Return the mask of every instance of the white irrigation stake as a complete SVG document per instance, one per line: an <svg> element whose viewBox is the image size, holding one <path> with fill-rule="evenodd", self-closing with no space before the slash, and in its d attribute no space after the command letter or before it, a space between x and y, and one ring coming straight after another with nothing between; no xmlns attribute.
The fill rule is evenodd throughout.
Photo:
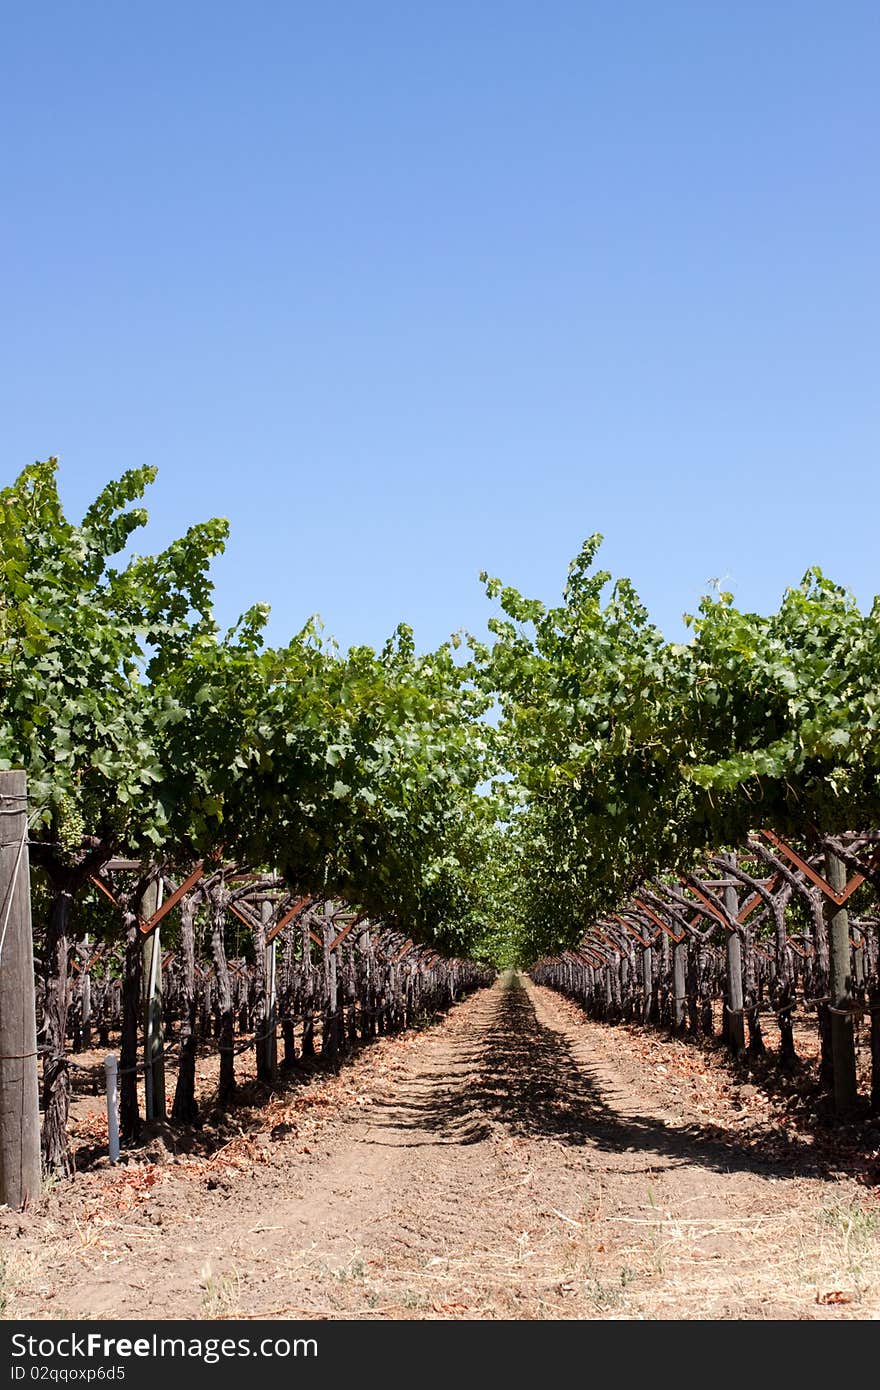
<svg viewBox="0 0 880 1390"><path fill-rule="evenodd" d="M118 1062L115 1055L108 1055L105 1059L104 1065L105 1069L108 1125L109 1155L111 1163L116 1163L120 1155L119 1127L117 1101L117 1074Z"/></svg>

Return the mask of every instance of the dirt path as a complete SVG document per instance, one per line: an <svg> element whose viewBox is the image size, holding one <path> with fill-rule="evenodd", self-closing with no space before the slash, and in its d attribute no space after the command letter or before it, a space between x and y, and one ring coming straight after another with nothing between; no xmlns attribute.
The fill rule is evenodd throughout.
<svg viewBox="0 0 880 1390"><path fill-rule="evenodd" d="M411 1038L381 1040L335 1077L320 1081L307 1113L291 1110L248 1147L253 1160L233 1166L187 1160L84 1175L27 1217L3 1216L10 1315L97 1317L260 1315L409 1318L774 1317L880 1317L880 1204L871 1190L803 1175L807 1158L794 1154L770 1167L750 1146L739 1100L708 1075L717 1121L707 1123L705 1089L668 1049L659 1074L628 1054L621 1033L587 1022L569 1002L519 977L469 998L438 1026Z"/></svg>

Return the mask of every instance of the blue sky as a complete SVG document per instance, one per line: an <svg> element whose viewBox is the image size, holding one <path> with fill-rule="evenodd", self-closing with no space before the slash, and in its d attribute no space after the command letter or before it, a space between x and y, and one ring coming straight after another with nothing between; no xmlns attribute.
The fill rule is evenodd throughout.
<svg viewBox="0 0 880 1390"><path fill-rule="evenodd" d="M631 577L670 637L712 576L721 576L743 604L765 610L815 562L867 602L878 589L876 467L880 420L880 189L878 185L880 12L875 4L614 2L441 4L84 3L4 6L0 48L2 316L0 394L3 484L31 459L60 454L64 499L75 513L121 468L151 461L161 469L149 502L155 546L207 514L229 515L233 539L216 572L219 616L230 620L256 599L270 602L278 641L318 610L341 642L378 641L402 618L426 644L463 625L478 630L490 610L476 577L484 567L532 595L554 599L583 536L604 532L603 563Z"/></svg>

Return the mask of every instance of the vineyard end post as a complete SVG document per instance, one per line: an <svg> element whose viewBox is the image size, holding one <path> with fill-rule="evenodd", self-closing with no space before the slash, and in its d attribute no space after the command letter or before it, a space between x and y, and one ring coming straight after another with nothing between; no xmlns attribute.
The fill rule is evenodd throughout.
<svg viewBox="0 0 880 1390"><path fill-rule="evenodd" d="M0 772L0 1201L16 1211L39 1196L41 1176L39 1104L35 998L29 864L27 840L28 819L26 774L22 771Z"/></svg>

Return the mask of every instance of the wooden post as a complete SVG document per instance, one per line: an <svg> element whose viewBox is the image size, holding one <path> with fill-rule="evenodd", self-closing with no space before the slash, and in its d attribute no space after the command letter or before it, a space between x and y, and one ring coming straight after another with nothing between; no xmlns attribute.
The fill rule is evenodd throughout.
<svg viewBox="0 0 880 1390"><path fill-rule="evenodd" d="M235 1093L234 1003L231 980L225 946L226 918L229 895L221 882L211 890L210 911L212 959L214 964L217 1034L220 1057L218 1088L218 1101L221 1109L225 1109Z"/></svg>
<svg viewBox="0 0 880 1390"><path fill-rule="evenodd" d="M726 973L727 1039L730 1050L735 1056L742 1056L746 1051L742 959L742 943L738 932L728 931L726 946ZM736 918L739 911L739 899L736 887L730 884L724 888L725 907L732 918ZM722 859L732 863L732 856L724 855Z"/></svg>
<svg viewBox="0 0 880 1390"><path fill-rule="evenodd" d="M301 933L302 947L302 1013L303 1017L301 1051L302 1058L314 1057L314 973L311 960L310 911L303 914Z"/></svg>
<svg viewBox="0 0 880 1390"><path fill-rule="evenodd" d="M277 1012L277 954L276 941L274 937L266 949L267 1010L269 1023L268 1056L269 1064L274 1077L277 1073L277 1025L278 1021ZM269 916L273 915L271 904L269 910Z"/></svg>
<svg viewBox="0 0 880 1390"><path fill-rule="evenodd" d="M262 985L264 997L262 1009L258 1008L256 1025L264 1036L257 1044L258 1078L272 1084L276 1077L277 1055L275 985L275 941L265 944L266 926L272 920L275 905L269 896L264 896L260 903L262 930L255 933L257 949L262 949L263 979L257 983Z"/></svg>
<svg viewBox="0 0 880 1390"><path fill-rule="evenodd" d="M166 1105L164 1059L164 1032L162 1008L162 977L160 927L157 926L146 938L143 945L144 1027L145 1111L147 1120L166 1119ZM162 904L162 882L158 879L146 888L141 907L143 918L148 921Z"/></svg>
<svg viewBox="0 0 880 1390"><path fill-rule="evenodd" d="M91 981L89 963L91 952L88 934L85 934L82 944L84 949L82 960L82 970L80 990L81 1006L82 1045L85 1050L89 1050L91 1046Z"/></svg>
<svg viewBox="0 0 880 1390"><path fill-rule="evenodd" d="M362 1040L373 1037L375 1019L374 1015L373 976L371 968L372 955L371 940L371 932L368 928L360 939L358 946L362 959L361 965L362 973L360 1036Z"/></svg>
<svg viewBox="0 0 880 1390"><path fill-rule="evenodd" d="M673 1024L675 1032L683 1032L685 1028L686 1011L687 938L673 944Z"/></svg>
<svg viewBox="0 0 880 1390"><path fill-rule="evenodd" d="M662 931L660 935L660 965L658 979L658 1021L665 1025L670 1022L668 997L669 993L669 938L666 932Z"/></svg>
<svg viewBox="0 0 880 1390"><path fill-rule="evenodd" d="M281 1025L284 1051L281 1064L284 1069L290 1069L295 1065L296 1057L294 1011L300 1004L302 973L294 967L295 928L292 923L285 928L281 937L283 944L281 986Z"/></svg>
<svg viewBox="0 0 880 1390"><path fill-rule="evenodd" d="M704 942L698 947L698 985L700 993L700 1002L699 1017L701 1030L704 1035L711 1037L714 1031L712 1004L712 965L710 955Z"/></svg>
<svg viewBox="0 0 880 1390"><path fill-rule="evenodd" d="M26 774L22 771L0 772L0 1202L16 1210L39 1197L41 1173L36 1024L27 826L28 822Z"/></svg>
<svg viewBox="0 0 880 1390"><path fill-rule="evenodd" d="M848 910L844 907L838 907L829 899L826 907L830 954L831 1042L835 1111L842 1116L851 1114L857 1106L858 1100L853 1017L848 1011L853 1003ZM840 894L846 886L846 867L838 856L828 849L826 853L826 875L830 887Z"/></svg>
<svg viewBox="0 0 880 1390"><path fill-rule="evenodd" d="M337 1013L338 1007L338 989L337 952L331 948L335 933L332 917L333 904L328 902L325 907L325 916L323 924L323 946L325 1009L322 1050L322 1056L335 1057L338 1051L339 1030Z"/></svg>

